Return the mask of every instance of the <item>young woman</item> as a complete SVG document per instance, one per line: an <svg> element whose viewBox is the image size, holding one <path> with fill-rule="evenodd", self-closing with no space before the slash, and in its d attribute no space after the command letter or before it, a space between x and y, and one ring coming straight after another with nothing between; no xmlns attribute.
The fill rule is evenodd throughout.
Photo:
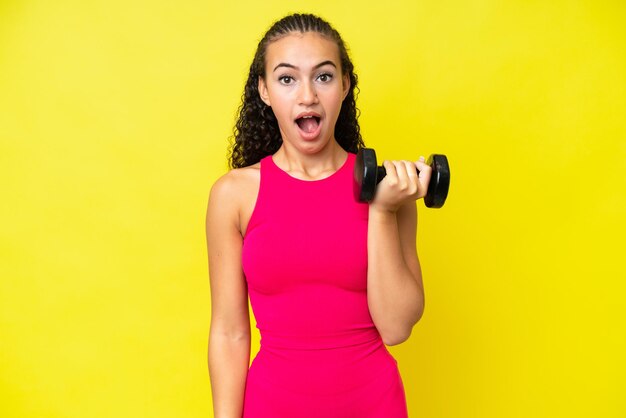
<svg viewBox="0 0 626 418"><path fill-rule="evenodd" d="M214 182L209 197L206 225L212 307L208 359L215 418L407 418L405 392L396 361L384 346L399 344L407 339L423 312L424 298L421 271L416 248L417 214L415 200L425 196L431 171L422 158L418 161L383 161L388 175L378 184L375 198L369 204L356 201L352 191L355 153L364 145L360 135L355 100L357 78L340 35L327 22L314 15L293 14L276 22L261 40L251 66L236 127L229 172ZM261 348L250 367L250 325L248 295L261 336Z"/></svg>

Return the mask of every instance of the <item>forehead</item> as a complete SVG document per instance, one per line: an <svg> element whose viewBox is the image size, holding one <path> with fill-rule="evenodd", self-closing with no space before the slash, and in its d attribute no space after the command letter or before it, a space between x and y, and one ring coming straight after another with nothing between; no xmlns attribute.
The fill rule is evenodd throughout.
<svg viewBox="0 0 626 418"><path fill-rule="evenodd" d="M329 60L335 63L339 69L340 65L339 49L335 42L315 32L308 32L304 33L292 33L273 42L268 45L266 53L266 68L270 73L276 65L280 63L288 63L301 68L311 67L323 61Z"/></svg>

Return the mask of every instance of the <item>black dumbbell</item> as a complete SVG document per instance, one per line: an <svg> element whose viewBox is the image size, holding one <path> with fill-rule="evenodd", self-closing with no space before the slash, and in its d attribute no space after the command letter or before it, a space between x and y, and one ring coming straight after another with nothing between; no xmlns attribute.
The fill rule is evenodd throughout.
<svg viewBox="0 0 626 418"><path fill-rule="evenodd" d="M386 170L384 166L377 166L376 155L374 150L370 148L360 148L357 154L354 170L354 195L356 200L362 202L370 202L374 197L377 185L386 175ZM448 161L446 156L441 154L431 154L426 162L432 169L432 173L426 196L424 198L425 205L430 208L439 208L443 206L448 194L450 179L450 173Z"/></svg>

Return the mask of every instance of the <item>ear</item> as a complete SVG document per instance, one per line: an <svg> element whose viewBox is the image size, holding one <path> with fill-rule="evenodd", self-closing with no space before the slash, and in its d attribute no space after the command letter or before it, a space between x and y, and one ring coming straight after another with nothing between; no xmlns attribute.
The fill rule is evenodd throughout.
<svg viewBox="0 0 626 418"><path fill-rule="evenodd" d="M259 94L261 99L266 105L271 106L270 100L269 99L269 95L267 89L267 87L263 78L263 77L259 76L258 81L258 88Z"/></svg>
<svg viewBox="0 0 626 418"><path fill-rule="evenodd" d="M343 97L342 102L346 98L349 92L351 87L350 78L348 73L346 73L343 77L342 79L343 83L343 89L344 89L343 93Z"/></svg>

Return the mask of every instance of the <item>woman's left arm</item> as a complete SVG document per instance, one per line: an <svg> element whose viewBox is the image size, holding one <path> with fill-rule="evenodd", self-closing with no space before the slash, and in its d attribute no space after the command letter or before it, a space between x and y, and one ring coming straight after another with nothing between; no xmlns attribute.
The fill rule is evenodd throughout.
<svg viewBox="0 0 626 418"><path fill-rule="evenodd" d="M418 161L382 161L387 174L377 186L374 198L370 203L368 229L368 274L368 302L371 316L386 345L396 345L408 340L414 326L422 316L424 307L424 296L421 270L416 248L417 220L416 200L425 197L433 169L425 163L423 155Z"/></svg>
<svg viewBox="0 0 626 418"><path fill-rule="evenodd" d="M370 314L386 345L396 345L408 340L414 326L422 316L424 308L424 295L421 269L416 248L417 218L416 200L411 200L402 204L397 211L381 210L373 207L369 208L368 235L368 258L367 291Z"/></svg>

